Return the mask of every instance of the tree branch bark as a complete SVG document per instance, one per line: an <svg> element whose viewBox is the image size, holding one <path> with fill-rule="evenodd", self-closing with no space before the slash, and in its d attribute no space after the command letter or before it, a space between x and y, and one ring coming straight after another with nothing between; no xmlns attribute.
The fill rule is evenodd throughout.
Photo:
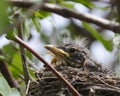
<svg viewBox="0 0 120 96"><path fill-rule="evenodd" d="M28 81L31 79L30 76L27 64L26 59L26 55L25 48L24 47L20 45L20 50L22 62L23 72L24 74L25 84L27 88ZM22 22L19 22L18 26L16 26L16 27L18 31L18 35L23 41L23 33L22 26ZM15 14L15 19L18 18L19 18L20 21L21 19L20 14L18 13Z"/></svg>
<svg viewBox="0 0 120 96"><path fill-rule="evenodd" d="M64 7L62 7L58 5L46 3L41 6L43 7L40 7L40 9L46 11L55 13L67 18L72 18L70 17L75 18L76 18L76 19L85 21L91 23L95 24L105 29L107 29L115 32L116 33L120 33L120 23L114 22L111 21L97 16L87 13L74 12L76 11L74 10L72 10L68 8ZM10 3L14 5L15 6L25 8L29 8L38 2L19 1L10 0Z"/></svg>

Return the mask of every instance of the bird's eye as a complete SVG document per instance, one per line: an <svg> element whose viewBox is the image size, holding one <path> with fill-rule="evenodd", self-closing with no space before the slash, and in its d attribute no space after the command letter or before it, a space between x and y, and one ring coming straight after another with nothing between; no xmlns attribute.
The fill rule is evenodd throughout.
<svg viewBox="0 0 120 96"><path fill-rule="evenodd" d="M77 50L74 48L69 48L69 52L72 53L73 53Z"/></svg>

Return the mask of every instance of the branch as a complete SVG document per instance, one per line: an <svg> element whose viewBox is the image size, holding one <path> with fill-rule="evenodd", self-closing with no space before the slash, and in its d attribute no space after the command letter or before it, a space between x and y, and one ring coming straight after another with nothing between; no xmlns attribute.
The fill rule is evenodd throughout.
<svg viewBox="0 0 120 96"><path fill-rule="evenodd" d="M27 87L28 82L31 78L30 77L29 71L27 66L26 57L26 53L24 47L20 46L20 51L22 60L22 64L24 76L25 84ZM18 31L18 35L23 41L23 33L22 26L22 22L19 22L19 23L16 27ZM17 17L20 21L21 19L21 18L19 14L17 13L15 13L15 20Z"/></svg>
<svg viewBox="0 0 120 96"><path fill-rule="evenodd" d="M79 20L81 20L91 23L95 24L103 28L108 29L117 33L120 33L120 23L110 21L106 19L96 16L91 14L85 13L76 12L72 10L65 7L62 7L57 5L46 3L41 6L43 7L38 8L45 11L46 11L55 13L67 18L71 18L69 17L75 18ZM36 4L36 3L25 1L16 1L12 0L9 2L15 6L25 8L29 8L35 4Z"/></svg>
<svg viewBox="0 0 120 96"><path fill-rule="evenodd" d="M62 76L63 75L59 73L52 65L48 63L36 52L27 45L24 41L19 38L20 37L15 36L15 40L13 41L15 41L22 46L27 49L36 56L39 60L45 64L45 66L47 66L58 78L66 84L67 87L68 85L68 87L74 95L75 96L81 96L73 86Z"/></svg>
<svg viewBox="0 0 120 96"><path fill-rule="evenodd" d="M18 88L19 90L20 87L18 81L17 83L17 79L16 81L9 69L7 64L2 60L0 60L0 70L2 74L5 78L10 86L11 87ZM0 49L0 53L2 56L2 51Z"/></svg>
<svg viewBox="0 0 120 96"><path fill-rule="evenodd" d="M3 29L4 34L5 34L11 31L14 27L18 26L20 22L23 23L24 22L27 16L28 19L29 18L30 18L34 12L35 11L38 9L40 9L42 6L46 1L47 0L44 0L40 3L36 3L31 6L28 7L30 7L26 12L24 15L26 16L25 19L24 17L20 19L18 18L16 18L16 21L11 24L4 30ZM10 2L12 2L11 0ZM18 2L19 2L19 1L18 0Z"/></svg>

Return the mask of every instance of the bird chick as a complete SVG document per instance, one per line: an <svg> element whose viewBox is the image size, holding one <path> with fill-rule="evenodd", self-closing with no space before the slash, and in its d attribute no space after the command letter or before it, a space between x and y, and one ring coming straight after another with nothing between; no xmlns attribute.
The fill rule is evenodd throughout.
<svg viewBox="0 0 120 96"><path fill-rule="evenodd" d="M52 63L56 64L54 65L65 66L70 66L75 68L79 68L83 67L90 71L103 71L103 72L107 70L99 64L91 58L89 50L85 47L81 46L83 47L73 44L65 44L60 46L46 45L45 48L47 48L51 53L52 51L52 53L54 57L52 60Z"/></svg>

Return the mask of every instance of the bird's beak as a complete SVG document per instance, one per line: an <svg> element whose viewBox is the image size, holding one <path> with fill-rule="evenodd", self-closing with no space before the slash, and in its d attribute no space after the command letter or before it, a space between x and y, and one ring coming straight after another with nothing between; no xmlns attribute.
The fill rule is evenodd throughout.
<svg viewBox="0 0 120 96"><path fill-rule="evenodd" d="M69 53L68 53L63 50L56 47L52 45L45 45L44 47L54 54L55 56L59 56L63 57L64 56L69 57Z"/></svg>

